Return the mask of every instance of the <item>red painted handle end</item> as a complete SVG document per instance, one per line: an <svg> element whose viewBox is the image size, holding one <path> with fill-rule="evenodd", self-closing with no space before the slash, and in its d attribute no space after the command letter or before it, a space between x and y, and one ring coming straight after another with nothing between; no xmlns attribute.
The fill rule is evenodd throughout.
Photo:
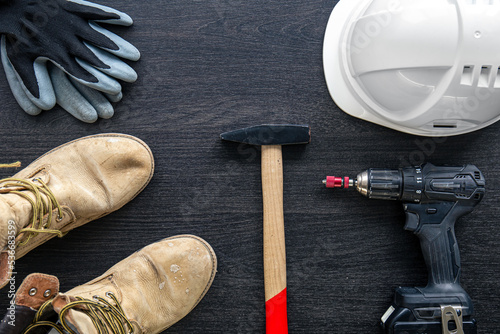
<svg viewBox="0 0 500 334"><path fill-rule="evenodd" d="M284 290L266 302L266 334L288 334L287 311L286 304L287 306L286 288Z"/></svg>

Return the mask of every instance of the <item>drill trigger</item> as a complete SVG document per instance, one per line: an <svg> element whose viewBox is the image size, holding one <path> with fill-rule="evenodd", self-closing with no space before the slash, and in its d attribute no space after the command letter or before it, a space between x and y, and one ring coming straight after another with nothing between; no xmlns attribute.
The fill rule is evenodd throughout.
<svg viewBox="0 0 500 334"><path fill-rule="evenodd" d="M405 211L406 219L404 229L409 231L414 232L418 229L419 223L419 216L417 213Z"/></svg>

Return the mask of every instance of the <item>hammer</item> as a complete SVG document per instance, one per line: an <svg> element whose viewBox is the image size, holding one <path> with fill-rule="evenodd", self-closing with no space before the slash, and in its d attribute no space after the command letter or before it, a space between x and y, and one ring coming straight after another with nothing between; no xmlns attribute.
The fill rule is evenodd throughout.
<svg viewBox="0 0 500 334"><path fill-rule="evenodd" d="M263 234L264 238L264 273L266 317L266 334L288 334L286 302L286 260L283 203L283 180L282 145L301 144L306 144L310 142L310 128L306 125L261 125L233 131L221 134L221 139L248 144L261 146L261 164L264 222Z"/></svg>

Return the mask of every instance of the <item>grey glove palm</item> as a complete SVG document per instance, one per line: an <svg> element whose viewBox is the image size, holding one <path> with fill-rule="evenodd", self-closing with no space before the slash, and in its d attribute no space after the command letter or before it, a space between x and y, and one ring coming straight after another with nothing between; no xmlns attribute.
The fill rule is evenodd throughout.
<svg viewBox="0 0 500 334"><path fill-rule="evenodd" d="M20 106L29 114L34 115L54 107L56 103L81 120L87 122L94 122L98 117L109 118L114 112L110 102L115 102L121 99L121 84L117 81L134 82L137 78L137 73L119 58L137 61L140 57L140 53L134 46L115 34L101 27L98 23L128 26L133 23L132 19L127 15L111 8L80 0L0 0L1 60L11 89Z"/></svg>

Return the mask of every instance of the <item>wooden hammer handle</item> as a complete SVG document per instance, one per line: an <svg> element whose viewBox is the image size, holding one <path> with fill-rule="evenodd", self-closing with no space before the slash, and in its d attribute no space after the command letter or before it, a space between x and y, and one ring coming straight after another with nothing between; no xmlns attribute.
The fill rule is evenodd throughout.
<svg viewBox="0 0 500 334"><path fill-rule="evenodd" d="M280 145L272 145L270 146L262 146L262 184L263 196L264 226L263 230L264 238L264 274L266 309L266 334L288 333L287 323L286 300L286 262L283 199L283 175L282 152Z"/></svg>

